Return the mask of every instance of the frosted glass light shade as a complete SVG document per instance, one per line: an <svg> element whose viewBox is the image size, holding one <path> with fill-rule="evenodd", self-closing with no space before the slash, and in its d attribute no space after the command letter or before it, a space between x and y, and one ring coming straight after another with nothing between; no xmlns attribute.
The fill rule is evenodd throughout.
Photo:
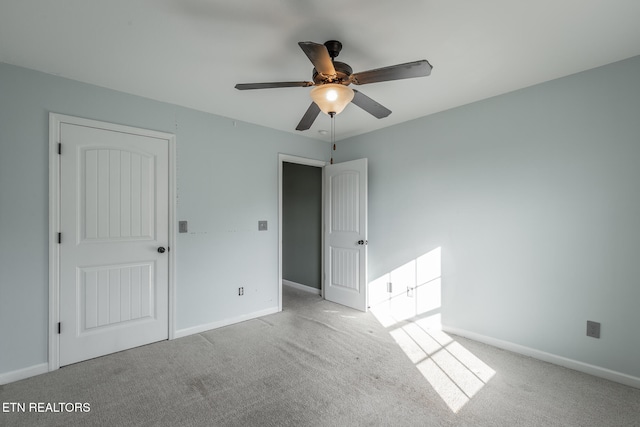
<svg viewBox="0 0 640 427"><path fill-rule="evenodd" d="M330 83L332 84L322 84L311 89L310 94L313 101L317 104L321 111L327 114L334 113L339 114L354 97L354 93L352 89L344 85Z"/></svg>

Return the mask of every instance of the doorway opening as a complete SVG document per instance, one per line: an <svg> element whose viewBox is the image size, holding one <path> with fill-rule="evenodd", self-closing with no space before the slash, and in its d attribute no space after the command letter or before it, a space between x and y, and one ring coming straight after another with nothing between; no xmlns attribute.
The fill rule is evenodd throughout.
<svg viewBox="0 0 640 427"><path fill-rule="evenodd" d="M321 230L321 295L324 299L362 311L367 311L367 164L366 158L328 165L325 162L280 154L279 159L279 221L278 310L282 311L283 265L283 189L284 165L288 162L321 168L322 219L318 228Z"/></svg>
<svg viewBox="0 0 640 427"><path fill-rule="evenodd" d="M283 299L282 285L289 286L322 296L323 246L322 226L323 222L323 168L326 162L316 160L280 154L279 160L279 310L282 311Z"/></svg>

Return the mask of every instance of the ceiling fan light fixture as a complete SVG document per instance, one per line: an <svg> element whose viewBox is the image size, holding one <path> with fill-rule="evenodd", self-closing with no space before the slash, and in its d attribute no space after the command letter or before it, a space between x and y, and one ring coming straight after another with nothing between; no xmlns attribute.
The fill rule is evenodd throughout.
<svg viewBox="0 0 640 427"><path fill-rule="evenodd" d="M350 88L341 84L328 83L317 86L311 89L310 95L313 101L317 104L321 111L327 114L333 113L338 114L343 111L346 106L351 102L354 96L354 91Z"/></svg>

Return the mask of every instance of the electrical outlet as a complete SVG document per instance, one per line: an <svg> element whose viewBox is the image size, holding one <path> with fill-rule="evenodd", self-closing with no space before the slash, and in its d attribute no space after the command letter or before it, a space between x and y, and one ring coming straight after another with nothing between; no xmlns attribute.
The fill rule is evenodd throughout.
<svg viewBox="0 0 640 427"><path fill-rule="evenodd" d="M414 288L412 287L407 287L407 297L413 298L414 294Z"/></svg>
<svg viewBox="0 0 640 427"><path fill-rule="evenodd" d="M238 294L239 296L243 296L244 294L244 287L239 287L238 290Z"/></svg>
<svg viewBox="0 0 640 427"><path fill-rule="evenodd" d="M600 331L601 327L600 323L592 321L587 321L587 336L590 337L596 338L600 338Z"/></svg>
<svg viewBox="0 0 640 427"><path fill-rule="evenodd" d="M268 222L265 220L262 220L258 221L258 230L261 231L267 231L268 229Z"/></svg>

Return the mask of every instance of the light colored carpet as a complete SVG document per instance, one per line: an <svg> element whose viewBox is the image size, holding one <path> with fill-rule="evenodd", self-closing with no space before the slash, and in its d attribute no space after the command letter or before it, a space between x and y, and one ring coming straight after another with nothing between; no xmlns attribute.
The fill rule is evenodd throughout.
<svg viewBox="0 0 640 427"><path fill-rule="evenodd" d="M404 322L405 330L413 335L383 327L371 313L362 313L322 300L319 296L285 287L284 312L191 336L141 347L72 365L53 372L0 387L0 402L86 402L91 405L88 413L0 413L0 426L13 426L336 426L640 426L640 390L518 355L469 340L420 328L420 322ZM465 366L467 371L456 373L456 367Z"/></svg>

